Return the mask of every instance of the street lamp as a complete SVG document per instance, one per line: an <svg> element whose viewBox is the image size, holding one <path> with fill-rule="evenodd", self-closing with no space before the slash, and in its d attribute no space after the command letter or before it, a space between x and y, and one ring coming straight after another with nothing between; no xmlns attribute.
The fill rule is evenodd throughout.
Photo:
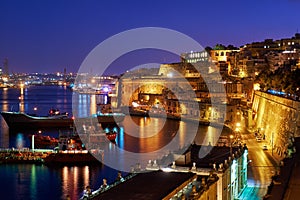
<svg viewBox="0 0 300 200"><path fill-rule="evenodd" d="M232 154L232 139L235 137L232 135L228 136L230 137L230 157Z"/></svg>
<svg viewBox="0 0 300 200"><path fill-rule="evenodd" d="M34 110L34 114L37 115L37 107L34 107L33 110Z"/></svg>

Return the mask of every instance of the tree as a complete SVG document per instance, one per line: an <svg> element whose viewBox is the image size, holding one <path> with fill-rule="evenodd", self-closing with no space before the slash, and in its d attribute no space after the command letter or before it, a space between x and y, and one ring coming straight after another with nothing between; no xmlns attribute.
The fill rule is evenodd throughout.
<svg viewBox="0 0 300 200"><path fill-rule="evenodd" d="M227 47L228 50L238 50L238 48L231 44L230 43Z"/></svg>

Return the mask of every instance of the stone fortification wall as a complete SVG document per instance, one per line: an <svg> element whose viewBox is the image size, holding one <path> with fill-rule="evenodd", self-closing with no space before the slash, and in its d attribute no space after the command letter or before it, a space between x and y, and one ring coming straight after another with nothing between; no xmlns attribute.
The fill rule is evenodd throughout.
<svg viewBox="0 0 300 200"><path fill-rule="evenodd" d="M280 155L284 155L284 153L287 153L289 147L293 141L293 137L300 137L300 117L299 113L300 109L300 102L289 99L282 97L269 94L258 91L255 91L252 108L253 112L253 126L254 130L258 130L261 135L265 138L264 142L268 143L273 150Z"/></svg>

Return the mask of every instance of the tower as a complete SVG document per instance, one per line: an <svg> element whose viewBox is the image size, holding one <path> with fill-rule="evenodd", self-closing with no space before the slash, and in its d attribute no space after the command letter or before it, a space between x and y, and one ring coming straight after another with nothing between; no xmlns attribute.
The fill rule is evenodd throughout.
<svg viewBox="0 0 300 200"><path fill-rule="evenodd" d="M8 62L8 58L5 58L3 64L3 74L4 76L8 76L9 75Z"/></svg>
<svg viewBox="0 0 300 200"><path fill-rule="evenodd" d="M64 68L64 72L63 76L64 80L64 84L66 84L66 76L67 76L66 72L66 68Z"/></svg>

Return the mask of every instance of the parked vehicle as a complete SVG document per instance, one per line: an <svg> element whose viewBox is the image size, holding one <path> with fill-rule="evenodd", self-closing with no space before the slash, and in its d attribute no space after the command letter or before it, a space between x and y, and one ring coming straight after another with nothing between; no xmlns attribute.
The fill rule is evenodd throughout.
<svg viewBox="0 0 300 200"><path fill-rule="evenodd" d="M256 141L259 142L263 141L262 140L262 138L260 137L256 137Z"/></svg>
<svg viewBox="0 0 300 200"><path fill-rule="evenodd" d="M268 150L268 146L265 144L264 146L263 144L263 148L262 146L263 150Z"/></svg>

